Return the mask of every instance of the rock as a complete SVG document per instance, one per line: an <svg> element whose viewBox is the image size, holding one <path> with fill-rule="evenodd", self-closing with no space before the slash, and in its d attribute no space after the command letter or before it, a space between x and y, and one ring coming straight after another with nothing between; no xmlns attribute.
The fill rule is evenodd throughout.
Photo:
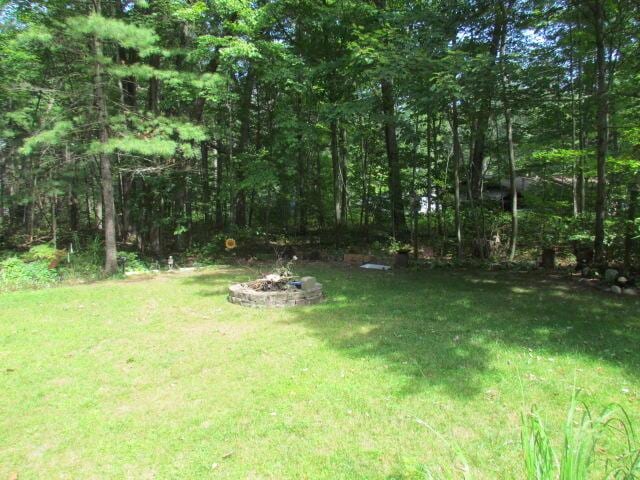
<svg viewBox="0 0 640 480"><path fill-rule="evenodd" d="M588 277L590 273L590 268L587 266L586 266L582 268L581 273L583 277Z"/></svg>
<svg viewBox="0 0 640 480"><path fill-rule="evenodd" d="M622 289L618 286L617 285L613 285L610 290L613 293L617 294L621 294L622 293Z"/></svg>
<svg viewBox="0 0 640 480"><path fill-rule="evenodd" d="M637 289L633 288L625 288L624 287L623 292L625 295L637 296L638 294L638 293Z"/></svg>
<svg viewBox="0 0 640 480"><path fill-rule="evenodd" d="M605 281L610 282L610 283L615 282L619 275L619 274L618 270L614 269L606 269L604 275Z"/></svg>
<svg viewBox="0 0 640 480"><path fill-rule="evenodd" d="M624 285L625 284L629 281L628 280L625 276L621 276L617 278L617 283Z"/></svg>
<svg viewBox="0 0 640 480"><path fill-rule="evenodd" d="M302 284L301 287L302 290L311 290L317 287L318 284L315 278L316 277L306 276L308 277L304 277L300 280Z"/></svg>

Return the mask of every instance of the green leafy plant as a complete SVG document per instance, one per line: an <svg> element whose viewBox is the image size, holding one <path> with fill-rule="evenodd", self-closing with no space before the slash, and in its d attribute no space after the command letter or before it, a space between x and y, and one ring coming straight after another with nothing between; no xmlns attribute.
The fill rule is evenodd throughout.
<svg viewBox="0 0 640 480"><path fill-rule="evenodd" d="M132 252L126 252L122 251L118 253L119 257L125 260L125 270L129 272L141 272L148 271L149 269L148 265L143 261L139 258L138 253Z"/></svg>
<svg viewBox="0 0 640 480"><path fill-rule="evenodd" d="M412 250L412 246L410 244L399 241L391 237L387 246L387 252L392 255L398 253L405 252L409 252Z"/></svg>
<svg viewBox="0 0 640 480"><path fill-rule="evenodd" d="M21 259L17 257L10 257L0 263L0 290L13 290L23 288L50 286L57 282L59 278L57 271L49 268L49 262L44 260L40 260L29 262L25 262Z"/></svg>
<svg viewBox="0 0 640 480"><path fill-rule="evenodd" d="M47 243L44 244L29 248L31 249L21 257L28 262L32 262L38 260L45 260L50 262L54 260L60 256L60 251Z"/></svg>
<svg viewBox="0 0 640 480"><path fill-rule="evenodd" d="M578 400L579 393L574 392L564 427L563 447L559 454L556 454L541 418L535 407L522 415L522 443L526 476L527 480L587 480L592 472L597 459L595 454L607 451L601 446L617 435L622 438L623 451L604 459L605 478L630 480L640 478L640 453L631 421L625 410L618 403L607 406L599 416L593 416L587 405Z"/></svg>

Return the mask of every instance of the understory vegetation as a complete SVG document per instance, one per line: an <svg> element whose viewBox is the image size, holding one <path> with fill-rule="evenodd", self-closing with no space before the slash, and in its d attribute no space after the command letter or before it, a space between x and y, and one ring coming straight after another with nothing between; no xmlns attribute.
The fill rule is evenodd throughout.
<svg viewBox="0 0 640 480"><path fill-rule="evenodd" d="M23 251L45 242L62 249L82 248L102 236L105 274L118 271L118 248L164 263L169 255L220 248L218 237L321 239L322 247L368 252L375 241L445 257L499 261L535 261L546 252L572 252L581 265L621 268L627 276L636 271L639 255L640 129L638 2L630 0L566 0L310 1L304 0L118 1L3 2L0 18L0 248Z"/></svg>

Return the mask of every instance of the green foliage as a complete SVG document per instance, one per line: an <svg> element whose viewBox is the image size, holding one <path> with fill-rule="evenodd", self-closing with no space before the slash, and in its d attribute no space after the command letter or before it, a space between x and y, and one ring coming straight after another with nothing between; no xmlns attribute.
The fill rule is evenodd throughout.
<svg viewBox="0 0 640 480"><path fill-rule="evenodd" d="M597 120L594 13L579 2L442 2L417 2L196 0L135 1L98 4L39 0L7 3L0 9L0 165L2 206L9 212L1 227L16 248L24 236L40 238L66 238L81 230L95 235L104 223L96 206L101 202L100 172L95 157L110 163L116 194L116 225L131 227L124 242L176 252L192 247L219 253L209 237L213 229L234 234L250 224L274 234L317 233L337 251L365 239L408 238L403 225L391 227L392 210L405 221L413 214L413 195L432 197L434 210L418 219L417 237L444 255L454 252L454 115L460 148L461 208L463 252L471 252L474 240L511 236L510 215L497 200L508 176L505 112L512 112L516 176L532 179L530 188L523 185L518 248L529 254L544 246L592 241L595 221ZM633 197L640 170L638 79L638 8L632 2L623 10L620 2L603 2L606 12L607 60L611 133L607 152L606 213L606 255L613 261L640 258L637 224ZM469 199L471 178L479 169L495 195ZM243 255L260 243L238 238ZM490 260L501 260L506 252L504 240ZM345 219L338 236L333 228Z"/></svg>
<svg viewBox="0 0 640 480"><path fill-rule="evenodd" d="M122 136L124 137L112 138L107 143L93 142L90 151L93 153L109 153L120 152L130 154L136 154L150 156L171 157L176 153L177 143L173 141L159 138L153 138L143 139L132 136Z"/></svg>
<svg viewBox="0 0 640 480"><path fill-rule="evenodd" d="M88 16L73 17L66 20L71 31L77 33L88 35L96 35L101 39L107 41L113 41L126 48L137 49L142 56L146 56L157 51L156 44L158 37L152 29L142 27L126 23L119 19L107 18L96 14L92 14Z"/></svg>
<svg viewBox="0 0 640 480"><path fill-rule="evenodd" d="M58 274L55 269L50 269L48 260L39 260L26 262L18 257L11 257L0 262L0 290L12 290L24 288L45 287L55 284L59 279Z"/></svg>
<svg viewBox="0 0 640 480"><path fill-rule="evenodd" d="M118 256L126 260L125 265L125 271L130 272L145 272L150 270L148 264L140 259L137 253L132 252L118 251Z"/></svg>
<svg viewBox="0 0 640 480"><path fill-rule="evenodd" d="M614 404L607 406L599 416L593 417L586 404L578 401L578 394L574 392L569 410L565 421L563 447L559 455L555 453L541 418L534 407L529 413L522 414L522 442L527 480L589 480L599 452L608 452L603 463L606 469L606 478L631 480L640 477L640 452L630 418L620 405ZM622 452L612 453L603 448L607 443L607 436L618 435L622 437L620 444L625 446Z"/></svg>
<svg viewBox="0 0 640 480"><path fill-rule="evenodd" d="M73 126L72 122L64 120L55 123L51 128L51 129L40 132L33 136L26 139L23 145L20 149L20 152L25 155L31 154L35 149L50 146L58 146L72 130Z"/></svg>
<svg viewBox="0 0 640 480"><path fill-rule="evenodd" d="M71 262L65 263L58 268L61 281L68 282L83 282L103 279L105 277L102 268L102 260L97 264L91 255L83 254L77 254L71 256Z"/></svg>
<svg viewBox="0 0 640 480"><path fill-rule="evenodd" d="M405 242L400 241L392 237L389 237L386 249L387 253L392 254L392 255L397 253L404 252L408 252L412 250L412 246Z"/></svg>
<svg viewBox="0 0 640 480"><path fill-rule="evenodd" d="M45 261L50 262L58 261L66 255L65 251L56 249L56 248L49 244L42 244L31 247L27 253L22 256L23 260L27 262L36 261Z"/></svg>

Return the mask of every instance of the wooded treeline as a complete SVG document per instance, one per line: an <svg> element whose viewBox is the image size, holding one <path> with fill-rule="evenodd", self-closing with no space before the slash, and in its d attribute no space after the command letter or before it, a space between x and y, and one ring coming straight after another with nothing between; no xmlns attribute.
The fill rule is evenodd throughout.
<svg viewBox="0 0 640 480"><path fill-rule="evenodd" d="M323 232L342 243L390 237L462 256L479 251L483 256L498 235L510 246L503 255L513 260L520 246L531 249L573 244L592 248L596 264L622 260L629 266L638 260L640 165L640 6L633 0L552 1L548 0L235 0L65 1L6 1L0 15L0 239L6 248L46 241L63 245L99 234L104 238L107 273L116 270L116 245L134 243L141 252L158 256L211 241L216 233L308 235Z"/></svg>

